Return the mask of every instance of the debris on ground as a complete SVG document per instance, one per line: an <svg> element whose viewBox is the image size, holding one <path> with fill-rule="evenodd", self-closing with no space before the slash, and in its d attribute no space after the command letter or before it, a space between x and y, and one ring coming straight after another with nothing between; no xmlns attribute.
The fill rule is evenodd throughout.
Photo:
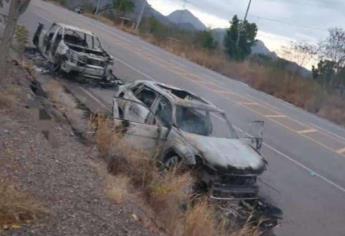
<svg viewBox="0 0 345 236"><path fill-rule="evenodd" d="M115 205L104 193L104 178L98 174L91 162L101 162L97 156L97 151L94 146L81 143L71 127L69 122L60 110L58 98L72 102L64 90L53 84L51 90L57 89L60 93L55 101L49 96L54 95L49 90L45 91L35 79L17 63L11 68L10 77L6 92L12 95L13 101L4 101L5 105L0 107L0 179L16 185L17 190L28 194L37 202L46 208L48 213L41 217L29 217L35 219L26 221L23 225L4 226L0 231L1 235L126 235L150 235L154 234L131 217L133 213L138 215L136 206L130 203ZM73 106L77 110L77 103ZM72 106L65 111L72 110ZM1 90L0 94L6 93Z"/></svg>

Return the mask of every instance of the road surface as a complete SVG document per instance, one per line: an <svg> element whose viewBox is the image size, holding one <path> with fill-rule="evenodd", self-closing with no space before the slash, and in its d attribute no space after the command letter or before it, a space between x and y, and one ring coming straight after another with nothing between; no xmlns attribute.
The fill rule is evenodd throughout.
<svg viewBox="0 0 345 236"><path fill-rule="evenodd" d="M240 82L223 76L192 63L145 42L137 37L46 2L38 0L33 0L28 10L21 18L21 23L27 27L32 35L39 22L47 24L55 21L75 25L90 30L100 36L104 47L115 57L115 63L114 70L118 76L128 81L140 79L156 80L184 88L204 97L226 111L229 117L236 127L244 130L249 122L255 120L265 120L265 143L263 147L263 154L269 163L268 171L260 178L261 193L264 197L283 210L284 216L282 223L274 232L278 235L290 236L294 235L333 236L345 236L345 130L341 127L308 113L285 102L255 90ZM84 88L79 88L95 100L101 106L110 109L112 90Z"/></svg>

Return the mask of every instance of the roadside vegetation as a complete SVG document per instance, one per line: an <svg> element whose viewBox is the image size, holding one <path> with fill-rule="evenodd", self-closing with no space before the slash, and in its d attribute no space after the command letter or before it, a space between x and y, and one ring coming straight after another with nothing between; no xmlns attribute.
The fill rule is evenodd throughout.
<svg viewBox="0 0 345 236"><path fill-rule="evenodd" d="M314 67L310 75L304 75L289 61L279 58L273 58L263 55L250 55L250 49L256 34L256 26L246 22L243 27L247 29L245 35L249 35L247 39L240 39L240 45L242 40L250 44L243 43L242 48L236 49L236 39L238 24L238 19L234 16L233 21L237 22L230 27L225 38L224 44L225 50L210 46L215 44L209 38L213 36L207 32L196 33L186 32L179 30L172 30L157 21L154 18L146 19L141 28L140 35L147 41L165 49L175 54L186 58L198 64L232 78L240 80L248 84L252 87L256 89L286 101L297 106L341 125L345 125L345 104L340 102L344 99L345 68L343 63L339 68L339 63L335 63L336 59L328 60L324 59L333 54L327 50L336 47L336 43L335 34L338 35L338 42L344 42L332 51L338 50L337 56L341 58L345 57L345 51L341 48L345 46L345 40L341 40L340 35L344 35L343 30L339 29L337 33L330 31L330 35L328 39L323 42L323 51L312 49L309 45L306 49L302 44L290 49L304 54L308 57L314 57L320 54L320 61L316 67ZM212 42L205 44L202 42Z"/></svg>
<svg viewBox="0 0 345 236"><path fill-rule="evenodd" d="M121 26L122 30L138 35L147 41L180 56L184 57L198 64L232 78L243 81L254 88L286 101L297 106L341 125L345 125L345 104L341 102L344 98L344 59L345 51L344 29L331 29L329 36L317 48L301 43L294 47L289 48L290 58L295 59L302 53L307 61L310 57L319 58L319 62L308 75L301 73L300 68L290 61L280 58L274 58L263 55L251 55L251 48L255 42L257 30L257 24L239 20L236 15L232 18L230 27L227 31L223 42L216 41L211 31L207 30L202 32L196 31L190 31L163 24L154 17L144 18L138 32L133 31L133 24L124 24L123 17L133 14L136 2L128 0L121 0L112 5L100 10L97 15L94 15L96 8L91 6L85 6L85 14L110 25ZM240 29L241 31L240 37L237 36ZM301 65L306 65L304 61Z"/></svg>
<svg viewBox="0 0 345 236"><path fill-rule="evenodd" d="M138 197L144 202L145 208L153 212L153 220L160 230L170 235L196 235L200 236L221 235L231 235L235 236L244 235L249 236L260 235L259 228L249 222L242 227L234 224L217 208L217 204L202 196L195 195L192 190L195 182L194 174L189 171L185 171L179 167L168 170L162 169L156 161L146 153L129 146L122 139L122 135L113 126L112 121L104 116L99 116L91 118L91 126L96 130L95 139L100 156L106 161L109 171L113 176L109 178L106 185L108 196L116 203L122 203L126 201L131 201Z"/></svg>
<svg viewBox="0 0 345 236"><path fill-rule="evenodd" d="M0 184L0 234L2 230L17 229L21 227L25 224L29 224L40 217L47 212L44 207L40 203L35 200L28 194L18 190L18 188L6 181L1 181Z"/></svg>

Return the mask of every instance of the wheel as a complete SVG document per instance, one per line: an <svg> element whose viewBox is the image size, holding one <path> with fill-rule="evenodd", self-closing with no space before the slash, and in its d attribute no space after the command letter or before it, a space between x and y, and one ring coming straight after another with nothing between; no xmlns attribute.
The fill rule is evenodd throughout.
<svg viewBox="0 0 345 236"><path fill-rule="evenodd" d="M56 64L52 64L51 68L52 72L59 72L61 68L61 64L59 63L54 63Z"/></svg>
<svg viewBox="0 0 345 236"><path fill-rule="evenodd" d="M164 158L163 163L164 167L168 169L170 169L177 166L181 160L181 159L178 155L174 154L172 155L170 155Z"/></svg>

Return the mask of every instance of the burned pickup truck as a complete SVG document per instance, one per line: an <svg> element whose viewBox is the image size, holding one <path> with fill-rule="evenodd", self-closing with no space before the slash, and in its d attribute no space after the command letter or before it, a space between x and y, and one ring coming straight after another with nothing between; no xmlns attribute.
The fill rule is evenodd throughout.
<svg viewBox="0 0 345 236"><path fill-rule="evenodd" d="M253 122L259 129L256 135L249 135L241 140L224 112L209 102L187 91L163 84L150 81L137 81L117 88L113 101L113 117L115 125L123 133L122 138L132 146L152 154L166 169L179 164L198 170L203 185L207 187L212 199L253 199L257 198L258 188L256 182L257 178L266 168L266 162L259 152L262 142L262 134L263 122Z"/></svg>
<svg viewBox="0 0 345 236"><path fill-rule="evenodd" d="M76 73L81 75L84 77L108 81L115 79L112 72L113 58L102 47L99 38L93 33L76 27L54 22L49 29L45 32L43 24L40 23L34 35L33 42L34 44L45 58L53 65L53 70L60 70L69 73Z"/></svg>

